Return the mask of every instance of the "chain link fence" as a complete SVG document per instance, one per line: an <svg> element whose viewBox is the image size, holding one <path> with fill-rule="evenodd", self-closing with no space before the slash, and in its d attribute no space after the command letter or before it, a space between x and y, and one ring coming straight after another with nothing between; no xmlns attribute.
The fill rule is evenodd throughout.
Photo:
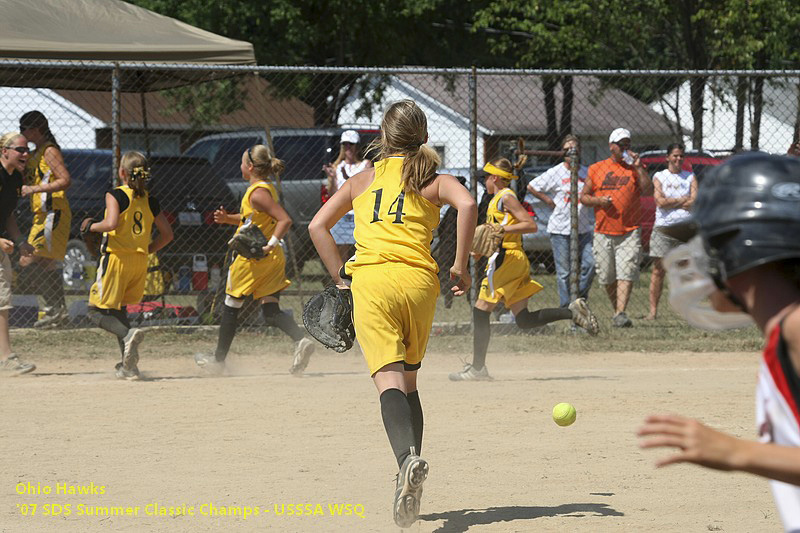
<svg viewBox="0 0 800 533"><path fill-rule="evenodd" d="M666 325L680 322L666 304L666 289L657 307L653 271L659 267L651 248L653 227L669 217L676 203L660 209L656 197L673 198L681 193L663 173L657 195L650 184L655 173L668 171L666 147L675 142L686 145L680 168L700 180L707 171L737 151L756 149L781 154L798 141L800 72L536 71L402 68L388 69L288 67L211 67L136 64L107 66L109 80L146 71L149 79L185 74L191 85L164 90L111 92L9 86L1 88L4 103L0 115L3 132L18 131L20 116L34 109L45 114L72 180L66 192L71 216L61 212L50 231L63 231L66 249L57 262L42 260L22 268L16 259L12 325L30 326L40 319L60 327L84 325L88 291L95 278L97 260L80 239L79 225L85 217L102 218L105 192L116 183L117 151L139 150L149 156L152 169L151 189L175 231L175 241L151 259L144 305L129 307L134 322L145 324L215 323L214 310L226 279L226 243L235 228L214 224L212 211L221 206L236 212L247 185L240 172L242 153L256 143L270 144L287 169L279 180L282 203L295 222L285 242L288 276L293 283L284 296L297 317L304 299L328 281L307 233L307 224L338 183L323 167L339 159L341 134L350 129L358 133L358 159L370 157L364 147L378 135L382 111L389 102L413 98L428 115L429 145L441 154L443 171L458 176L476 194L484 218L488 199L483 183L483 164L503 156L514 163L525 153L528 159L512 186L538 224L538 231L522 238L533 277L545 287L528 303L531 309L564 305L579 293L587 295L605 330L621 324L614 317L622 308L636 328L646 316ZM455 214L444 208L432 251L443 273L437 322L469 323L469 300L449 298L446 274L455 252ZM595 197L611 196L611 205L581 206L571 218L570 173L563 159L564 140L570 134L579 138L580 178L588 173ZM612 156L609 135L619 127L630 132L630 149L647 168L642 177L603 162ZM15 214L24 235L41 229L33 221L30 198L23 198ZM21 85L30 85L30 69L42 68L41 63L16 62ZM626 237L631 237L616 256L606 250ZM630 288L628 303L620 306L619 285ZM13 85L14 71L4 64L5 83ZM341 239L342 253L352 253L351 240ZM475 286L482 275L482 264L476 264ZM103 68L94 66L94 77L102 76ZM69 63L58 71L69 77ZM500 322L513 320L499 312ZM584 181L577 186L579 200Z"/></svg>

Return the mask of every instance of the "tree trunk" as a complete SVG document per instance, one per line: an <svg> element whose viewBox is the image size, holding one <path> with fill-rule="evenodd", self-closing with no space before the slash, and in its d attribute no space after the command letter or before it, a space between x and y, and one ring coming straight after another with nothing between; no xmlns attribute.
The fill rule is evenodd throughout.
<svg viewBox="0 0 800 533"><path fill-rule="evenodd" d="M558 141L559 145L554 148L559 149L563 141L563 137L572 132L571 128L572 114L574 98L573 83L574 81L572 76L561 76L562 96L562 102Z"/></svg>
<svg viewBox="0 0 800 533"><path fill-rule="evenodd" d="M555 91L558 79L550 76L545 76L542 79L546 117L546 136L548 144L548 149L558 149L559 134L557 128L556 103Z"/></svg>
<svg viewBox="0 0 800 533"><path fill-rule="evenodd" d="M706 81L706 77L693 77L690 82L690 104L693 121L693 129L692 138L693 150L701 151L703 148L703 116L704 92Z"/></svg>
<svg viewBox="0 0 800 533"><path fill-rule="evenodd" d="M761 120L763 109L763 92L764 78L760 76L755 78L753 84L753 118L751 126L751 150L759 150L760 140L760 132Z"/></svg>
<svg viewBox="0 0 800 533"><path fill-rule="evenodd" d="M797 143L800 139L800 81L799 79L796 88L796 112L794 128L793 140L793 144Z"/></svg>
<svg viewBox="0 0 800 533"><path fill-rule="evenodd" d="M745 107L747 95L747 79L740 75L736 80L736 114L735 137L735 141L732 152L737 153L743 150L744 121Z"/></svg>

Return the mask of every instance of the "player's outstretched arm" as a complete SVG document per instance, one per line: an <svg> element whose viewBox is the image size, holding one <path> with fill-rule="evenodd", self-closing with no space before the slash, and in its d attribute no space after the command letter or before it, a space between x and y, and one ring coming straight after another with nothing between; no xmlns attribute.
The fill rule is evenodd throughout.
<svg viewBox="0 0 800 533"><path fill-rule="evenodd" d="M471 280L468 266L469 252L477 223L477 205L467 189L452 175L441 175L437 178L439 203L444 203L450 205L457 210L457 232L456 254L453 266L450 270L451 277L456 282L452 290L455 295L462 295L471 287Z"/></svg>
<svg viewBox="0 0 800 533"><path fill-rule="evenodd" d="M652 415L647 418L644 425L637 432L638 436L645 438L640 441L641 448L656 448L660 447L675 448L679 451L656 462L658 467L681 463L693 463L709 468L726 471L742 471L800 486L800 448L781 446L756 442L738 438L712 429L696 420L675 415Z"/></svg>

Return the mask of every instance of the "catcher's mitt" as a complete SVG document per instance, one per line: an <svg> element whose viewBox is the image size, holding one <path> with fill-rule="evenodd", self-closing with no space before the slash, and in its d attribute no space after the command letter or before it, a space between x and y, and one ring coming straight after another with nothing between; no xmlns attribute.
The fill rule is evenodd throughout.
<svg viewBox="0 0 800 533"><path fill-rule="evenodd" d="M103 234L89 231L89 229L95 220L91 218L83 220L81 232L81 238L90 254L95 258L100 256Z"/></svg>
<svg viewBox="0 0 800 533"><path fill-rule="evenodd" d="M475 231L471 249L472 253L479 256L490 256L496 252L502 242L504 235L504 227L499 224L491 224L487 223L478 226Z"/></svg>
<svg viewBox="0 0 800 533"><path fill-rule="evenodd" d="M263 249L268 243L267 239L259 228L252 224L246 224L229 240L228 245L229 249L248 259L259 259L265 257Z"/></svg>
<svg viewBox="0 0 800 533"><path fill-rule="evenodd" d="M313 297L306 304L303 311L303 322L309 334L325 346L339 353L347 351L352 347L355 337L355 332L352 317L352 292L348 289L341 289L335 286L330 286Z"/></svg>

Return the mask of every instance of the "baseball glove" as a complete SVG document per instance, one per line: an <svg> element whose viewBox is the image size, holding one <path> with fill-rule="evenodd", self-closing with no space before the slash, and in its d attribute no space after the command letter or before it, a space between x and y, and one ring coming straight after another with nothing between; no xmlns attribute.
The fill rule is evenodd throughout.
<svg viewBox="0 0 800 533"><path fill-rule="evenodd" d="M341 289L335 286L330 286L313 297L306 304L303 311L303 323L310 335L328 348L340 353L348 350L354 345L355 333L352 315L353 306L352 299L352 292L348 289Z"/></svg>
<svg viewBox="0 0 800 533"><path fill-rule="evenodd" d="M81 231L81 238L90 254L95 258L100 256L103 234L89 231L89 229L95 220L91 218L83 220Z"/></svg>
<svg viewBox="0 0 800 533"><path fill-rule="evenodd" d="M502 242L504 235L504 227L499 224L491 224L487 223L478 226L475 231L471 249L472 253L478 256L490 256L496 252Z"/></svg>
<svg viewBox="0 0 800 533"><path fill-rule="evenodd" d="M263 249L268 243L267 239L259 228L252 224L246 224L228 241L228 248L247 259L259 259L265 257Z"/></svg>

